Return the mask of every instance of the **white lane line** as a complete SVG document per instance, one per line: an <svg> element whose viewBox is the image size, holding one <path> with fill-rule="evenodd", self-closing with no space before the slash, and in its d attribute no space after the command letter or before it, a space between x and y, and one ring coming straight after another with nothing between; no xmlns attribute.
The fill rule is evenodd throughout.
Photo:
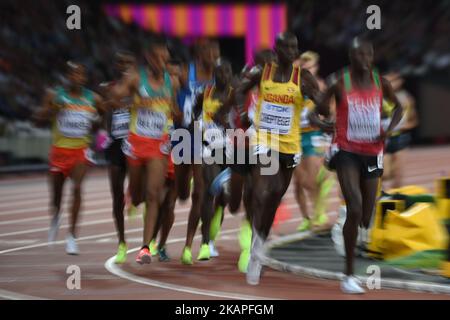
<svg viewBox="0 0 450 320"><path fill-rule="evenodd" d="M13 248L7 249L0 251L0 255L6 253L19 251L23 250L49 246L47 242L31 245ZM78 238L77 241L89 240L96 239L100 239L106 237L113 236L117 235L116 231L112 232L82 237ZM225 215L224 219L239 219L243 213L242 210L235 215L229 214ZM126 234L135 232L142 231L142 227L138 228L125 230ZM173 226L178 226L187 225L187 219L179 222L175 222ZM54 241L53 245L64 244L65 240ZM286 205L286 207L291 208L296 208L298 204L294 204ZM41 231L46 231L49 229L43 227ZM97 224L102 222L93 221L93 223ZM176 214L181 211L177 209ZM112 218L107 221L112 222ZM66 224L65 227L69 227Z"/></svg>
<svg viewBox="0 0 450 320"><path fill-rule="evenodd" d="M6 233L1 233L0 237L5 237L9 236L20 235L39 232L48 231L48 227L40 227L42 228L37 228L19 231L10 232ZM104 223L113 222L112 216L111 218L99 220L95 220L87 222L83 222L78 224L79 227L100 224ZM87 210L81 213L83 216L87 215L91 215L95 213L109 213L112 209L109 207L105 209L99 209ZM39 217L20 219L20 222L31 221L49 220L49 216L42 216L44 217ZM190 211L190 207L186 206L178 209L176 209L176 214L182 213ZM327 204L331 205L340 199L337 197L330 197ZM284 200L293 199L295 194L289 193L283 198ZM0 225L14 224L9 221L0 222ZM64 225L60 226L60 229L64 229L70 227L69 223ZM294 208L297 206L296 204L289 208ZM127 215L124 219L128 219ZM66 213L63 217L68 215ZM30 219L32 220L25 220Z"/></svg>
<svg viewBox="0 0 450 320"><path fill-rule="evenodd" d="M433 192L435 186L435 182L423 182L430 180L430 174L421 174L414 177L408 177L408 184L417 184L426 188L430 189L430 192ZM9 210L3 210L3 212L0 212L0 216L16 214L35 212L37 211L46 212L49 210L47 205L43 206ZM95 205L106 205L111 204L111 200L108 191L103 193L109 198L105 199L93 199L85 198L84 203L87 201L95 201ZM45 199L39 202L48 203L48 199ZM434 179L438 177L440 173L436 172ZM293 189L292 184L287 191ZM429 179L423 179L423 177L427 177ZM337 184L333 189L337 188ZM42 196L45 197L45 195ZM19 203L22 204L22 202Z"/></svg>
<svg viewBox="0 0 450 320"><path fill-rule="evenodd" d="M0 208L17 207L18 204L22 205L37 205L48 204L49 200L48 198L49 192L41 193L39 197L35 198L30 198L26 197L26 200L24 200L24 196L23 194L18 197L13 198L9 197L6 199L0 199ZM105 197L111 196L110 190L96 190L95 192L83 190L83 200L94 200L101 199ZM71 193L68 191L64 198L71 198Z"/></svg>
<svg viewBox="0 0 450 320"><path fill-rule="evenodd" d="M8 196L15 195L22 192L25 193L31 193L42 192L44 188L47 192L49 189L48 181L44 179L43 180L32 185L27 184L19 185L12 185L6 182L3 187L0 184L0 192L2 197L6 197ZM87 190L87 189L92 190L104 188L109 188L108 180L104 178L107 178L107 174L100 176L98 181L94 182L95 181L84 181L84 189ZM71 187L72 185L71 181L64 186L64 190Z"/></svg>
<svg viewBox="0 0 450 320"><path fill-rule="evenodd" d="M184 286L153 280L146 278L137 276L123 270L114 263L115 255L105 262L105 268L111 273L121 278L134 282L154 287L180 292L197 295L236 300L274 300L274 298L245 295L221 291L205 290L192 287ZM238 232L239 228L231 229L221 232L221 234L228 234ZM185 242L185 237L182 238L172 239L169 243ZM128 251L129 254L137 251L141 248L137 247ZM199 238L202 236L199 235L194 238Z"/></svg>
<svg viewBox="0 0 450 320"><path fill-rule="evenodd" d="M1 289L0 290L0 297L5 299L12 300L49 300L49 299L22 294L14 292Z"/></svg>
<svg viewBox="0 0 450 320"><path fill-rule="evenodd" d="M31 208L27 208L11 210L6 210L0 213L0 216L15 214L35 212L48 212L49 210L49 206L47 205L45 206L35 207ZM111 205L112 201L111 199L107 199L103 200L95 200L95 203L92 203L92 205ZM21 204L19 203L16 205L18 206Z"/></svg>

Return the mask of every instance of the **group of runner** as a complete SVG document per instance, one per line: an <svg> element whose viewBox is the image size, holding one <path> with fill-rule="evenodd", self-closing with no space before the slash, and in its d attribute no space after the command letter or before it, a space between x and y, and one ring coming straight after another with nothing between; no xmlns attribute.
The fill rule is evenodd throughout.
<svg viewBox="0 0 450 320"><path fill-rule="evenodd" d="M73 201L71 211L71 226L66 241L66 253L78 254L76 221L79 215L83 182L90 157L90 146L95 142L98 149L104 149L108 161L114 218L119 240L115 263L124 263L128 257L124 226L124 212L127 201L129 214L135 213L141 204L144 210L142 244L136 258L137 263L148 264L156 254L161 262L170 260L165 244L174 221L174 210L177 199L183 201L192 198L185 243L180 261L187 266L193 264L192 243L200 221L202 238L197 260L208 260L219 255L215 243L223 220L225 207L234 215L243 206L245 214L239 235L241 252L238 263L239 270L246 273L247 283L254 285L259 283L262 266L259 257L270 232L277 209L294 175L296 195L304 218L298 230L303 231L327 224L326 200L335 180L329 169L335 170L347 208L347 219L343 230L347 259L345 275L341 285L343 291L349 293L363 293L361 285L353 275L353 258L359 224L368 229L375 203L379 181L383 171L384 141L396 127L402 116L402 109L388 81L381 77L373 66L373 49L369 42L356 39L349 50L350 66L339 73L328 87L317 75L319 58L314 52L307 52L299 56L297 37L288 31L276 36L274 48L255 52L253 68L244 70L238 75L233 75L231 63L221 56L218 42L210 39L199 39L194 45L192 62L182 65L173 60L164 39L156 37L146 46L143 65L129 53L118 53L116 59L116 80L99 85L99 94L86 89L86 71L84 65L68 61L67 84L48 91L41 109L34 116L36 123L52 122L53 142L50 154L51 212L49 243L56 239L61 214L61 199L64 182L69 176L73 181ZM390 122L382 126L383 98L390 103ZM309 209L306 194L313 201L312 214ZM107 136L99 135L99 128L106 129ZM129 186L124 185L128 176Z"/></svg>

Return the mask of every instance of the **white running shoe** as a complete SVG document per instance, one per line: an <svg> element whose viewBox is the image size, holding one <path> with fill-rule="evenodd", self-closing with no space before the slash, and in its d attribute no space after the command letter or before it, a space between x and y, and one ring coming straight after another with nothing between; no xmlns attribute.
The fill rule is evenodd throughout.
<svg viewBox="0 0 450 320"><path fill-rule="evenodd" d="M341 282L341 289L344 293L349 294L361 294L365 293L365 291L362 287L362 285L361 281L357 278L353 276L345 276L343 280Z"/></svg>
<svg viewBox="0 0 450 320"><path fill-rule="evenodd" d="M51 220L50 228L48 234L48 243L51 244L54 242L55 242L58 232L60 222L61 218L61 214L56 215L58 216L55 215Z"/></svg>
<svg viewBox="0 0 450 320"><path fill-rule="evenodd" d="M70 255L78 255L79 253L78 244L77 246L76 240L73 236L72 234L68 234L66 238L66 253Z"/></svg>
<svg viewBox="0 0 450 320"><path fill-rule="evenodd" d="M261 250L263 246L263 241L257 232L253 231L253 238L250 258L249 261L246 276L247 283L251 285L257 285L259 284L262 267L261 263L257 256Z"/></svg>
<svg viewBox="0 0 450 320"><path fill-rule="evenodd" d="M211 257L217 257L219 256L219 252L217 250L215 246L214 241L210 240L209 242L210 256Z"/></svg>

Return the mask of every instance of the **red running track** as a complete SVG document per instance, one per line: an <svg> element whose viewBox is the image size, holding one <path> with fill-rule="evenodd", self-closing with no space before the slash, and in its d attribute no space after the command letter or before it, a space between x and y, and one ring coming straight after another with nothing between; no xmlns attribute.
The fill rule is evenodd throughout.
<svg viewBox="0 0 450 320"><path fill-rule="evenodd" d="M79 244L81 252L80 256L67 256L64 251L64 238L68 229L67 222L67 201L69 197L65 197L64 215L57 242L52 248L46 242L49 222L48 209L48 187L45 174L7 176L0 179L0 299L44 298L49 299L270 299L450 299L450 296L418 293L395 290L376 290L359 297L341 294L338 282L305 278L266 269L260 285L255 288L246 284L244 275L238 272L236 265L239 253L237 236L242 214L235 216L226 213L221 235L217 242L220 256L208 262L197 262L192 266L181 265L179 261L186 231L189 203L177 203L175 224L169 237L168 252L172 258L172 262L162 263L156 261L142 267L134 262L135 252L129 254L127 263L122 266L116 266L108 260L115 254L117 242L112 216L108 179L105 170L95 169L90 172L84 187L84 202L79 227ZM405 166L407 184L418 184L434 190L434 180L445 172L450 173L450 146L411 149L408 153L408 161ZM300 217L291 186L283 200L292 213L292 217L273 232L272 237L293 232L300 221ZM139 216L134 220L126 220L126 236L130 250L141 246L142 222ZM69 290L65 284L69 275L65 272L70 265L78 265L81 271L81 290ZM333 218L338 205L337 189L330 195L330 211ZM199 249L199 236L193 246L194 259Z"/></svg>

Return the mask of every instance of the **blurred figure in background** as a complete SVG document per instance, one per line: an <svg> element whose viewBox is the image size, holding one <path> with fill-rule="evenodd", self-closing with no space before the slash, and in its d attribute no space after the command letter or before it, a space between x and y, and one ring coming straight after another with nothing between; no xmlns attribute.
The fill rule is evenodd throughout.
<svg viewBox="0 0 450 320"><path fill-rule="evenodd" d="M300 207L303 220L298 227L297 230L301 232L311 229L311 227L318 228L323 226L327 223L328 219L326 212L327 204L327 198L334 184L334 180L330 173L325 168L323 164L324 155L331 141L331 137L323 132L311 122L309 118L312 110L315 108L314 102L306 97L304 108L301 115L302 139L302 160L300 164L294 171L294 182L296 199ZM322 92L326 89L325 82L318 76L319 64L319 56L316 52L307 51L301 55L297 62L301 67L309 71L316 79ZM307 193L312 202L313 208L313 213L311 214L307 201Z"/></svg>
<svg viewBox="0 0 450 320"><path fill-rule="evenodd" d="M90 161L88 151L94 125L99 121L99 115L104 113L103 101L100 96L84 87L87 80L86 69L82 64L69 61L67 65L67 81L65 85L56 87L53 91L49 91L44 98L42 109L36 112L32 119L39 125L52 121L52 145L49 157L51 193L51 212L52 218L48 238L49 243L55 242L59 226L61 214L61 203L64 184L68 177L72 178L73 186L72 192L73 196L70 219L70 228L66 240L66 253L75 255L80 253L76 241L76 229L82 198L82 184L87 170L87 166Z"/></svg>
<svg viewBox="0 0 450 320"><path fill-rule="evenodd" d="M201 207L203 200L203 194L204 190L203 181L201 159L202 161L202 146L194 142L194 131L197 130L197 134L201 137L201 131L193 121L193 107L198 97L207 85L211 85L214 83L213 78L214 64L217 54L210 39L200 38L194 45L194 56L193 61L183 67L180 78L180 89L177 99L179 107L183 117L181 124L175 127L190 130L191 157L189 163L179 163L175 164L176 181L178 196L181 200L185 200L189 197L191 189L191 178L193 178L192 203L188 222L186 240L183 250L181 260L183 264L189 265L193 263L192 256L192 243L201 214ZM181 142L182 141L172 141L174 146ZM176 156L182 156L182 154Z"/></svg>
<svg viewBox="0 0 450 320"><path fill-rule="evenodd" d="M414 98L403 88L404 80L400 73L393 72L388 74L384 77L390 82L397 98L403 107L403 116L400 122L395 128L391 137L387 140L386 147L385 165L383 177L384 181L392 180L391 188L398 188L403 186L404 171L403 166L405 159L405 152L411 142L411 131L418 126L419 121L416 110ZM391 119L393 105L392 102L386 101L384 103L384 112L386 113L387 119Z"/></svg>
<svg viewBox="0 0 450 320"><path fill-rule="evenodd" d="M125 205L124 184L127 172L126 156L122 150L122 145L128 136L129 130L130 114L129 109L132 102L130 97L126 97L118 102L119 106L116 108L111 108L108 112L106 118L106 125L111 141L110 145L105 151L106 158L109 163L109 174L110 186L113 203L113 214L119 242L118 249L116 256L115 262L120 264L125 262L127 257L127 247L125 239L124 224L124 209ZM136 68L136 61L132 55L124 53L118 53L116 56L116 69L123 78L132 67Z"/></svg>

